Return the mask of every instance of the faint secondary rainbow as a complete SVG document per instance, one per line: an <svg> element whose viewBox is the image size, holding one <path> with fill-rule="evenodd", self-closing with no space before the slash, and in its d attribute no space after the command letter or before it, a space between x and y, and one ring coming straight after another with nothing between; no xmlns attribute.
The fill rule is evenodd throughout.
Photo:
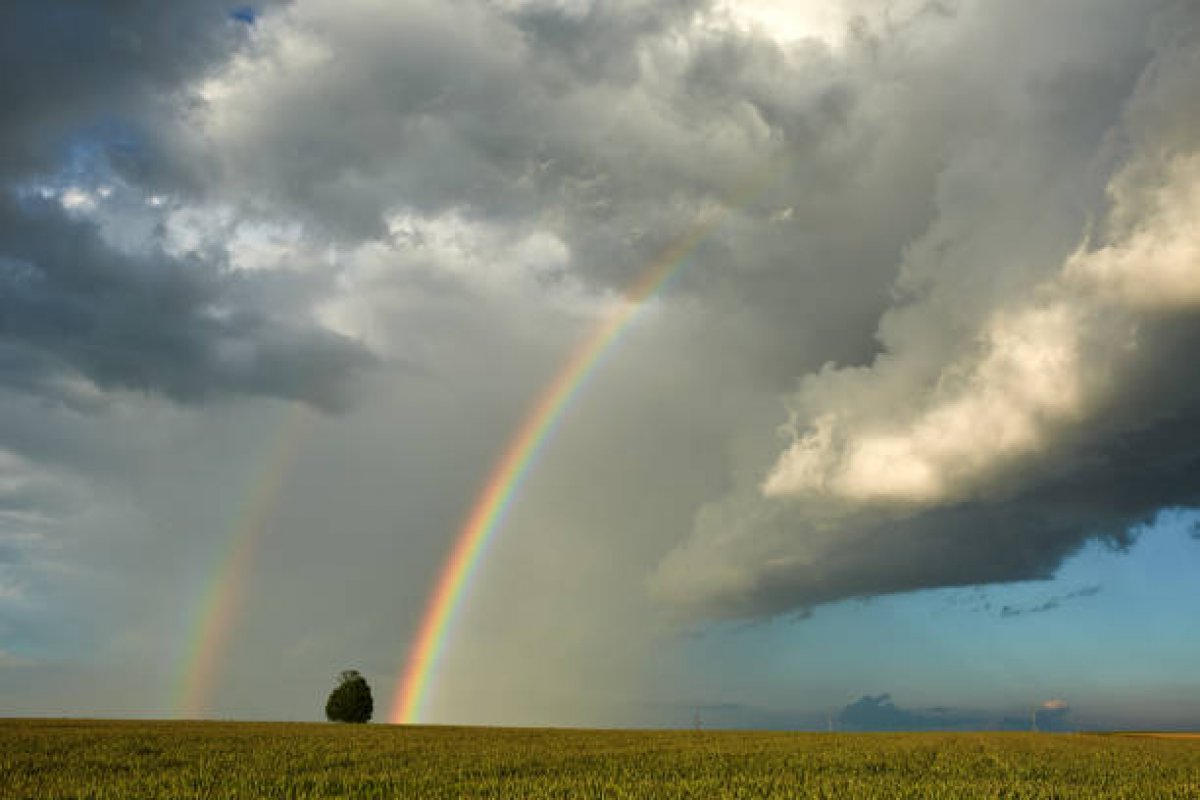
<svg viewBox="0 0 1200 800"><path fill-rule="evenodd" d="M390 722L411 723L420 721L429 688L462 600L490 539L500 527L518 491L543 446L602 359L624 333L644 301L665 285L691 252L724 217L730 206L711 208L651 262L625 294L622 302L587 336L545 388L496 463L458 535L428 603L415 642L395 686Z"/></svg>
<svg viewBox="0 0 1200 800"><path fill-rule="evenodd" d="M241 603L261 536L276 508L280 491L294 461L302 439L309 413L302 405L296 404L284 414L274 435L274 440L230 532L225 551L206 588L187 642L176 691L174 706L176 715L189 718L199 717L208 713L213 688L226 653L235 616Z"/></svg>

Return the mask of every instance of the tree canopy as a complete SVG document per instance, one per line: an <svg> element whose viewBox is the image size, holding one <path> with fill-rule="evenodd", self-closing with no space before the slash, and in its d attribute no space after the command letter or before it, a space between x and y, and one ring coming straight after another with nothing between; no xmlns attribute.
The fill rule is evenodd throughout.
<svg viewBox="0 0 1200 800"><path fill-rule="evenodd" d="M345 670L339 674L339 683L330 694L326 703L325 710L327 719L335 722L364 723L370 720L373 712L373 699L370 688L363 676L357 670Z"/></svg>

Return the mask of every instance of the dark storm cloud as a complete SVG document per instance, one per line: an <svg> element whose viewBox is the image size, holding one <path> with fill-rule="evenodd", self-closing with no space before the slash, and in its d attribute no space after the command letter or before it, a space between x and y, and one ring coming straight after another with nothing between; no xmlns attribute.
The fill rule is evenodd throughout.
<svg viewBox="0 0 1200 800"><path fill-rule="evenodd" d="M40 187L95 189L104 179L124 181L128 191L183 196L198 187L192 164L182 157L176 142L188 96L182 90L245 43L245 34L222 7L207 3L118 2L114 3L20 2L7 6L0 36L0 228L0 330L4 334L2 379L7 386L52 394L53 378L64 372L81 374L101 387L158 391L190 401L222 393L266 394L300 399L329 409L345 404L351 378L372 360L361 346L311 323L303 309L265 311L243 297L252 279L233 277L220 253L170 257L155 240L130 253L103 239L94 223L66 214Z"/></svg>
<svg viewBox="0 0 1200 800"><path fill-rule="evenodd" d="M123 127L144 138L149 150L125 162L131 169L154 158L155 122L169 121L175 99L171 92L219 62L245 40L245 33L229 19L225 5L206 2L160 3L136 0L99 3L71 0L15 0L5 6L5 23L0 32L0 102L5 110L0 118L0 172L9 180L32 177L57 169L66 148L78 137Z"/></svg>
<svg viewBox="0 0 1200 800"><path fill-rule="evenodd" d="M866 366L828 367L803 379L786 432L792 442L766 473L742 476L746 488L700 512L693 537L664 560L653 582L660 595L692 613L731 617L767 615L847 598L933 588L1051 578L1063 560L1097 537L1122 548L1162 509L1200 504L1200 461L1196 457L1200 385L1186 365L1200 340L1194 279L1198 240L1187 219L1195 212L1198 181L1195 92L1200 83L1200 16L1187 4L1161 3L1141 27L1129 4L1109 3L1118 14L1088 33L1103 48L1075 53L1069 67L1053 52L1041 70L1035 57L1013 96L994 90L1006 141L981 139L955 152L941 172L930 228L906 247L894 307L883 316L878 335L884 351ZM962 31L989 18L1018 28L1031 23L1019 13L998 14L998 7L975 3ZM1011 69L984 56L975 70ZM1066 23L1079 7L1038 26Z"/></svg>
<svg viewBox="0 0 1200 800"><path fill-rule="evenodd" d="M297 398L328 408L340 407L346 399L347 379L371 360L358 344L310 325L277 318L237 302L254 278L234 275L211 261L193 257L174 258L157 248L139 254L121 253L104 242L92 223L69 219L57 203L28 198L21 201L0 200L0 324L6 350L23 352L25 363L10 361L5 380L20 385L44 381L65 368L87 376L100 387L160 391L180 400L197 400L216 394L239 392Z"/></svg>
<svg viewBox="0 0 1200 800"><path fill-rule="evenodd" d="M706 509L698 519L696 533L725 558L718 563L690 559L688 550L676 551L658 579L708 587L712 592L697 610L709 615L735 617L778 613L842 599L938 587L961 586L1051 578L1063 560L1094 538L1122 550L1166 507L1200 507L1200 384L1189 370L1179 368L1200 345L1200 327L1187 317L1141 328L1139 352L1147 356L1127 373L1127 384L1093 420L1089 429L1064 438L1056 449L1017 475L996 475L990 489L999 497L962 500L919 511L881 507L850 507L754 498Z"/></svg>
<svg viewBox="0 0 1200 800"><path fill-rule="evenodd" d="M747 554L752 563L773 553L769 567L755 568L753 582L740 583L736 562L728 562L733 579L713 571L709 586L725 586L702 611L715 616L757 616L844 599L941 587L1050 579L1062 560L1096 537L1120 549L1130 545L1139 527L1148 523L1165 507L1200 505L1200 438L1191 434L1200 423L1200 413L1166 419L1149 431L1125 432L1082 452L1066 453L1063 469L1079 468L995 503L964 503L903 517L865 511L839 518L835 528L820 533L800 527L805 511L786 504L762 504L734 520L702 517L697 530L737 541L737 554L745 554L737 526L748 520L763 555ZM704 580L703 567L692 566L691 576Z"/></svg>

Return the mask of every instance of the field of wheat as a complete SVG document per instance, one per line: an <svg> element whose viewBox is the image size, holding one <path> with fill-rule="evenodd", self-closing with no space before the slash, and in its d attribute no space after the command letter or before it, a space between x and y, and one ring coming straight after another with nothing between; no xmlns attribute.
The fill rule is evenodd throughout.
<svg viewBox="0 0 1200 800"><path fill-rule="evenodd" d="M126 722L58 720L0 720L0 798L127 800L156 798L619 798L1200 798L1200 740L1077 734L833 734L669 731L597 731L272 723Z"/></svg>

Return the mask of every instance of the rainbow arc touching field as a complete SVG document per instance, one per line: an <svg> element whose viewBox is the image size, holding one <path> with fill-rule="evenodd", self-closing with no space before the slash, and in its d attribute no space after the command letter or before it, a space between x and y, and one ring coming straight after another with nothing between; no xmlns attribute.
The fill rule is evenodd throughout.
<svg viewBox="0 0 1200 800"><path fill-rule="evenodd" d="M604 357L627 330L642 304L669 281L693 250L723 218L729 207L714 207L699 216L692 226L659 254L626 292L623 300L580 344L541 394L496 463L458 535L438 579L421 622L415 642L395 685L390 720L395 723L421 722L432 679L449 638L458 611L489 542L499 530L537 456Z"/></svg>
<svg viewBox="0 0 1200 800"><path fill-rule="evenodd" d="M227 653L232 631L251 572L254 558L261 538L277 506L279 496L303 440L309 414L302 405L296 404L282 414L263 462L229 533L221 556L208 581L191 629L188 634L172 703L174 714L186 718L204 717L210 710L211 695L217 680L220 665Z"/></svg>

